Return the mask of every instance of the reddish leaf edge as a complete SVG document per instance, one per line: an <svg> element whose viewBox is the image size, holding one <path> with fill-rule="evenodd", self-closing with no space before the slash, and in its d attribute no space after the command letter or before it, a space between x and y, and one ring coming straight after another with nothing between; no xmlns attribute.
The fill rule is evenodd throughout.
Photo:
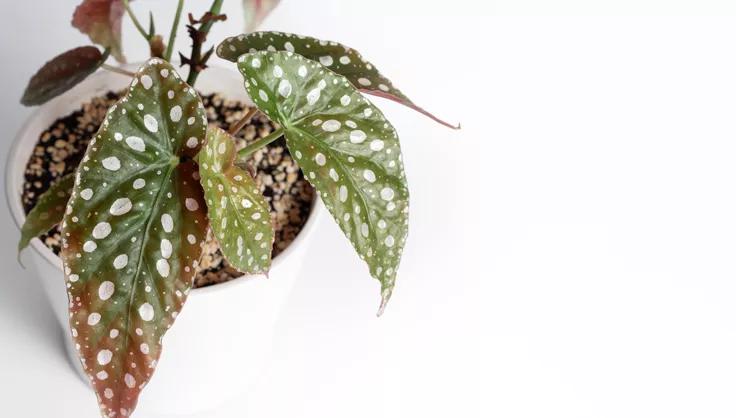
<svg viewBox="0 0 736 418"><path fill-rule="evenodd" d="M461 130L461 123L454 125L441 119L423 108L418 106L411 102L408 102L392 94L381 91L365 89L358 89L362 93L389 100L405 106L421 114L442 125L454 130Z"/></svg>

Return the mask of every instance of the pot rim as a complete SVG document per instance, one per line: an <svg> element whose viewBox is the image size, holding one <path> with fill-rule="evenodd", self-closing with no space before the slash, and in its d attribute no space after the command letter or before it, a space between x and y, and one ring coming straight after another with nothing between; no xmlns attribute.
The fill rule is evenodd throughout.
<svg viewBox="0 0 736 418"><path fill-rule="evenodd" d="M19 232L26 219L26 215L19 195L16 195L12 179L16 161L18 161L21 143L27 138L38 139L33 130L34 121L50 107L50 101L37 108L28 116L15 136L6 158L5 173L5 186L6 204L15 225ZM308 235L313 233L320 209L318 202L320 196L315 192L307 220L294 240L277 256L273 257L269 272L273 271L286 262L289 257ZM242 285L258 278L268 278L268 273L251 275L245 274L225 282L198 288L192 287L189 293L209 293L237 285ZM46 261L62 273L63 271L61 259L36 236L30 241L30 247ZM79 85L83 85L91 79L111 76L109 72L99 70ZM236 73L222 67L212 66L211 69ZM244 102L250 105L254 105L246 94ZM67 93L65 93L51 101L63 100ZM123 67L136 68L136 64L127 64ZM24 169L26 165L25 163L19 166ZM112 75L119 78L121 75Z"/></svg>

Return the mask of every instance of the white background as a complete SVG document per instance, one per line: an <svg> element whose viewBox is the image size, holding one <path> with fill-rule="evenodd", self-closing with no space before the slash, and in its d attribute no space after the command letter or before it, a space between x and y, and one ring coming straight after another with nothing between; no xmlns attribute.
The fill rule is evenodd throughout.
<svg viewBox="0 0 736 418"><path fill-rule="evenodd" d="M712 1L412 1L285 0L263 27L337 40L358 48L415 101L451 120L463 122L462 131L449 131L396 105L380 102L401 135L412 196L411 230L394 298L383 318L374 318L379 291L335 225L325 221L279 325L274 362L256 391L203 417L535 417L736 417L736 185L736 17L736 3ZM36 279L16 265L14 251L17 234L4 207L1 214L0 347L0 417L94 418L97 413L94 397L66 364L58 328ZM29 111L16 103L27 79L42 62L62 50L85 43L84 37L67 25L76 0L4 2L0 39L0 119L4 152ZM237 1L227 0L228 23L216 25L212 40L240 31ZM141 0L133 3L142 16L149 7L157 11L159 31L166 31L165 1ZM143 45L128 23L125 42L131 60L144 59ZM207 5L203 0L188 0L200 11Z"/></svg>

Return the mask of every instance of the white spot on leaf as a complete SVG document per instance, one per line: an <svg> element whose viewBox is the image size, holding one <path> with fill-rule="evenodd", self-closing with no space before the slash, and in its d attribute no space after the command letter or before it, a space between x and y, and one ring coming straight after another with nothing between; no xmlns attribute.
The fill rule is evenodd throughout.
<svg viewBox="0 0 736 418"><path fill-rule="evenodd" d="M150 89L152 87L153 81L149 75L144 75L142 76L141 76L140 80L143 86L146 90Z"/></svg>
<svg viewBox="0 0 736 418"><path fill-rule="evenodd" d="M321 93L321 89L317 88L314 88L307 93L307 102L309 105L313 105L319 100Z"/></svg>
<svg viewBox="0 0 736 418"><path fill-rule="evenodd" d="M322 125L322 129L327 132L335 132L340 129L341 125L342 124L338 121L333 119L332 119L325 121Z"/></svg>
<svg viewBox="0 0 736 418"><path fill-rule="evenodd" d="M160 250L163 257L167 259L171 257L173 251L173 247L171 242L167 239L166 240L165 238L161 240L160 246Z"/></svg>
<svg viewBox="0 0 736 418"><path fill-rule="evenodd" d="M324 166L326 163L326 159L325 155L321 153L317 153L315 156L315 160L316 164L320 166Z"/></svg>
<svg viewBox="0 0 736 418"><path fill-rule="evenodd" d="M290 82L286 79L282 79L284 80L281 80L278 86L278 91L281 96L285 98L289 97L292 91L292 86Z"/></svg>
<svg viewBox="0 0 736 418"><path fill-rule="evenodd" d="M156 263L156 268L158 272L161 276L165 278L169 276L170 272L170 266L167 260L163 259L159 259Z"/></svg>
<svg viewBox="0 0 736 418"><path fill-rule="evenodd" d="M125 254L120 254L114 259L113 264L114 268L119 270L122 269L127 266L128 262L128 256Z"/></svg>
<svg viewBox="0 0 736 418"><path fill-rule="evenodd" d="M113 295L115 288L115 284L110 281L104 281L100 286L98 290L98 294L101 300L107 300Z"/></svg>
<svg viewBox="0 0 736 418"><path fill-rule="evenodd" d="M103 366L109 364L112 358L112 353L110 350L104 349L98 352L97 356L97 360L98 364Z"/></svg>
<svg viewBox="0 0 736 418"><path fill-rule="evenodd" d="M380 192L380 195L383 200L389 201L393 199L394 197L394 190L388 187L384 187Z"/></svg>
<svg viewBox="0 0 736 418"><path fill-rule="evenodd" d="M376 140L371 141L370 145L370 149L373 151L378 151L382 150L384 146L384 142L383 141L379 139L374 139Z"/></svg>
<svg viewBox="0 0 736 418"><path fill-rule="evenodd" d="M348 195L348 191L346 186L345 185L341 185L339 189L339 200L344 203L345 202L346 202Z"/></svg>
<svg viewBox="0 0 736 418"><path fill-rule="evenodd" d="M106 158L102 160L102 164L105 169L112 171L116 171L120 169L121 165L120 161L117 157L113 156Z"/></svg>
<svg viewBox="0 0 736 418"><path fill-rule="evenodd" d="M114 201L109 211L113 215L118 216L123 215L129 212L132 208L132 201L128 198L119 198Z"/></svg>
<svg viewBox="0 0 736 418"><path fill-rule="evenodd" d="M147 114L145 115L144 116L144 125L148 131L154 133L158 132L158 122L152 115L148 114Z"/></svg>
<svg viewBox="0 0 736 418"><path fill-rule="evenodd" d="M177 105L170 109L170 119L174 122L178 122L181 120L182 116L182 108L178 105Z"/></svg>
<svg viewBox="0 0 736 418"><path fill-rule="evenodd" d="M141 188L145 187L146 182L145 181L143 178L139 178L139 179L134 180L133 184L133 188L137 190L141 189Z"/></svg>
<svg viewBox="0 0 736 418"><path fill-rule="evenodd" d="M131 374L127 373L126 372L124 379L125 383L128 388L134 388L136 384L136 380L135 379Z"/></svg>
<svg viewBox="0 0 736 418"><path fill-rule="evenodd" d="M92 234L95 239L103 239L107 237L111 232L111 225L107 222L99 222L93 229Z"/></svg>
<svg viewBox="0 0 736 418"><path fill-rule="evenodd" d="M146 302L147 303L144 303L139 307L138 312L141 318L145 321L151 321L154 317L154 311L153 307L150 303Z"/></svg>
<svg viewBox="0 0 736 418"><path fill-rule="evenodd" d="M359 144L360 143L364 142L366 138L366 135L364 131L360 130L352 130L349 137L351 143Z"/></svg>
<svg viewBox="0 0 736 418"><path fill-rule="evenodd" d="M173 228L173 218L168 214L163 214L161 217L161 223L163 228L165 232L169 233L172 232Z"/></svg>
<svg viewBox="0 0 736 418"><path fill-rule="evenodd" d="M101 315L96 312L92 312L88 317L87 321L88 325L92 326L97 325L100 321L101 319Z"/></svg>
<svg viewBox="0 0 736 418"><path fill-rule="evenodd" d="M195 199L191 198L186 198L185 200L185 204L186 208L190 211L195 211L199 209L199 205L197 201Z"/></svg>

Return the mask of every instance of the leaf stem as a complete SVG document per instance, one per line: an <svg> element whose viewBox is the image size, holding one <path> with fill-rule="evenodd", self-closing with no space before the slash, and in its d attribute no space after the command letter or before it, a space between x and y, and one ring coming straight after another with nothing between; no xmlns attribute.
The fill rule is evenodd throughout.
<svg viewBox="0 0 736 418"><path fill-rule="evenodd" d="M103 63L100 67L111 72L127 76L134 77L135 73L126 70L118 67L116 67L106 64Z"/></svg>
<svg viewBox="0 0 736 418"><path fill-rule="evenodd" d="M176 12L173 24L171 30L167 46L164 57L166 61L170 61L172 56L173 51L177 32L182 12L184 0L178 0Z"/></svg>
<svg viewBox="0 0 736 418"><path fill-rule="evenodd" d="M146 40L150 41L152 34L148 34L143 27L133 12L129 5L129 0L122 0L127 13L130 17L133 23L137 29Z"/></svg>
<svg viewBox="0 0 736 418"><path fill-rule="evenodd" d="M238 161L245 162L250 155L255 151L273 142L279 138L283 135L283 128L278 128L266 137L259 139L240 150L237 155Z"/></svg>
<svg viewBox="0 0 736 418"><path fill-rule="evenodd" d="M230 128L229 133L231 136L235 136L252 118L259 110L255 107L251 107L246 113L243 117Z"/></svg>
<svg viewBox="0 0 736 418"><path fill-rule="evenodd" d="M190 66L190 71L186 82L193 88L200 71L201 71L200 67L205 64L210 55L208 53L203 60L201 55L202 51L202 46L211 27L214 22L212 19L203 23L198 30L201 38L199 42L195 41L192 48L191 58L193 62ZM219 15L223 1L224 0L214 0L210 8L209 13L212 15Z"/></svg>

